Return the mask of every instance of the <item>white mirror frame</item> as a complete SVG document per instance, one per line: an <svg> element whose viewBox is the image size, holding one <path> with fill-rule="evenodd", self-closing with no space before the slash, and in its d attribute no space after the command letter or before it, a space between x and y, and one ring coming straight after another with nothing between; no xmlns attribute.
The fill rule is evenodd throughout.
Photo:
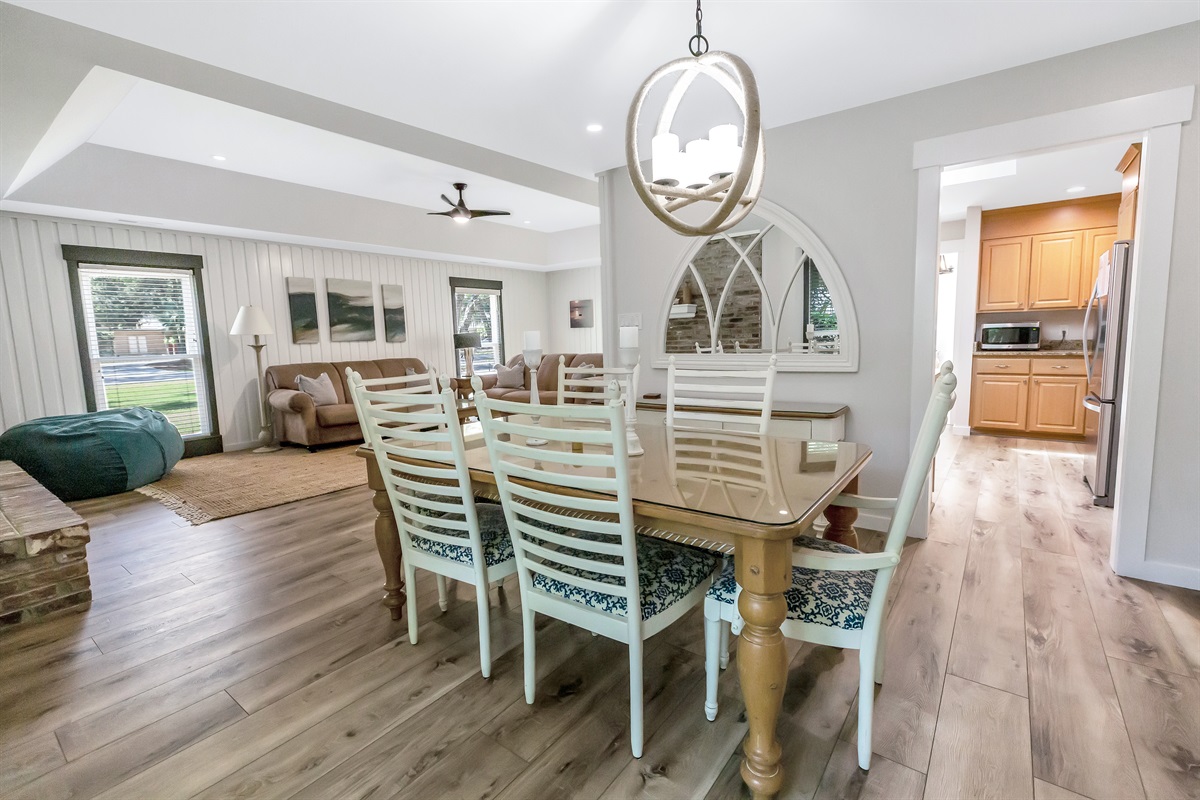
<svg viewBox="0 0 1200 800"><path fill-rule="evenodd" d="M792 372L857 372L859 361L859 333L856 313L846 280L829 250L811 229L792 214L763 196L756 205L753 212L791 237L795 243L814 259L829 291L837 313L841 352L834 354L792 353L782 351L775 353L666 353L665 348L666 329L677 289L698 251L709 241L709 237L698 237L686 251L671 278L659 312L653 364L655 368L667 368L669 357L674 356L677 366L690 368L761 369L773 355L777 358L777 370Z"/></svg>

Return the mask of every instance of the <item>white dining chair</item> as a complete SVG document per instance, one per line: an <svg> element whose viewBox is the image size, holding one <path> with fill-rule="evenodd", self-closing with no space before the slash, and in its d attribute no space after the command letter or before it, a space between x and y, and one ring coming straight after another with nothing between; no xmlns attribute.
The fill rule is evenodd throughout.
<svg viewBox="0 0 1200 800"><path fill-rule="evenodd" d="M628 645L630 680L631 750L639 759L643 751L643 643L703 601L717 563L707 552L645 536L636 536L624 426L624 404L616 396L617 386L610 384L606 403L593 405L572 404L544 407L540 412L542 425L534 426L522 413L528 410L521 404L479 396L478 405L486 442L516 555L524 631L524 677L526 701L533 704L536 690L535 619L539 612ZM549 440L546 446L530 447L526 438Z"/></svg>
<svg viewBox="0 0 1200 800"><path fill-rule="evenodd" d="M940 369L897 499L841 494L832 503L836 505L892 512L884 549L877 553L862 553L845 545L810 537L801 537L793 554L792 587L786 592L787 616L780 628L786 638L860 651L858 746L858 764L863 770L869 769L872 750L872 725L875 683L882 683L884 662L883 643L887 593L923 485L931 467L949 411L954 406L956 381L951 362L945 362ZM737 606L740 588L736 583L734 565L729 562L709 591L705 601L706 694L705 709L709 721L717 718L717 690L721 661L722 625L731 623L735 634L743 625Z"/></svg>
<svg viewBox="0 0 1200 800"><path fill-rule="evenodd" d="M406 585L413 591L417 567L435 574L441 609L447 609L446 577L475 586L478 610L481 674L489 678L491 669L489 584L516 572L516 564L503 510L496 504L476 504L466 463L465 443L457 415L457 399L449 386L434 394L416 393L386 388L396 383L394 378L364 379L350 367L346 370L352 398L366 441L371 445L385 485L399 534ZM415 595L406 602L410 643L418 644L418 615Z"/></svg>
<svg viewBox="0 0 1200 800"><path fill-rule="evenodd" d="M694 345L696 354L724 354L723 342L719 341L713 346L701 346L699 342L695 342Z"/></svg>
<svg viewBox="0 0 1200 800"><path fill-rule="evenodd" d="M575 367L567 366L565 356L559 355L557 404L597 404L605 401L605 393L610 382L617 381L620 398L626 401L627 409L630 402L636 403L638 375L640 363L630 367L585 366Z"/></svg>
<svg viewBox="0 0 1200 800"><path fill-rule="evenodd" d="M766 435L770 420L777 363L773 354L769 359L765 369L752 370L738 369L679 369L672 355L668 361L667 395L665 424L670 427L678 425L739 423L757 426L758 435ZM732 410L744 412L740 414L728 413Z"/></svg>

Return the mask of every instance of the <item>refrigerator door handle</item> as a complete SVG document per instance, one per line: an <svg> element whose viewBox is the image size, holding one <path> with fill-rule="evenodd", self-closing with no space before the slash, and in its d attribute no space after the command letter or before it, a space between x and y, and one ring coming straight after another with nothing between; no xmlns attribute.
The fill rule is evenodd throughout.
<svg viewBox="0 0 1200 800"><path fill-rule="evenodd" d="M1085 316L1083 324L1083 353L1085 369L1085 373L1089 387L1093 380L1092 358L1089 351L1089 324L1093 311L1093 307L1096 303L1098 285L1094 285L1085 312ZM1100 320L1097 315L1097 322Z"/></svg>

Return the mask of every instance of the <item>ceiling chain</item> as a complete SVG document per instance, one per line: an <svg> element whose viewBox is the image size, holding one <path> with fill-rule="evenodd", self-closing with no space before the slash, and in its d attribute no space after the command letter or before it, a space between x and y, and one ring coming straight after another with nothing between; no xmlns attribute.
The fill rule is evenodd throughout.
<svg viewBox="0 0 1200 800"><path fill-rule="evenodd" d="M702 26L703 14L701 6L701 0L697 0L695 17L696 21L696 33L689 41L689 50L693 56L698 57L708 52L709 48L708 40L702 35Z"/></svg>

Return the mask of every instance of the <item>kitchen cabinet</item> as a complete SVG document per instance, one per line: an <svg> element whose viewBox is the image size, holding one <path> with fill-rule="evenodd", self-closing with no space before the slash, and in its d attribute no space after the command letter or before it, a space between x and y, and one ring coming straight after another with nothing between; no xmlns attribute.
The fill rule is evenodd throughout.
<svg viewBox="0 0 1200 800"><path fill-rule="evenodd" d="M1122 196L1114 194L1080 200L985 211L982 216L977 311L982 313L1081 308L1086 305L1094 280L1099 257L1118 238L1117 214Z"/></svg>
<svg viewBox="0 0 1200 800"><path fill-rule="evenodd" d="M1083 359L1078 356L1046 357L981 356L974 358L970 416L971 427L987 430L1042 434L1074 437L1084 434L1085 414L1082 404L1087 388Z"/></svg>
<svg viewBox="0 0 1200 800"><path fill-rule="evenodd" d="M1028 408L1028 432L1048 434L1082 435L1084 431L1084 408L1082 404L1087 388L1087 377L1035 376L1030 378Z"/></svg>
<svg viewBox="0 0 1200 800"><path fill-rule="evenodd" d="M1019 375L976 374L973 379L972 394L971 427L1018 431L1026 430L1028 395L1028 377Z"/></svg>
<svg viewBox="0 0 1200 800"><path fill-rule="evenodd" d="M1007 311L1022 310L1025 306L1029 276L1031 236L1021 236L981 241L981 252L978 303L978 311Z"/></svg>
<svg viewBox="0 0 1200 800"><path fill-rule="evenodd" d="M1080 304L1080 287L1084 234L1081 230L1056 233L1033 235L1031 239L1029 274L1026 309L1044 309L1077 308Z"/></svg>
<svg viewBox="0 0 1200 800"><path fill-rule="evenodd" d="M1102 254L1110 250L1117 239L1117 226L1109 226L1102 228L1092 229L1084 231L1083 258L1080 287L1080 307L1086 307L1096 280L1099 262Z"/></svg>

